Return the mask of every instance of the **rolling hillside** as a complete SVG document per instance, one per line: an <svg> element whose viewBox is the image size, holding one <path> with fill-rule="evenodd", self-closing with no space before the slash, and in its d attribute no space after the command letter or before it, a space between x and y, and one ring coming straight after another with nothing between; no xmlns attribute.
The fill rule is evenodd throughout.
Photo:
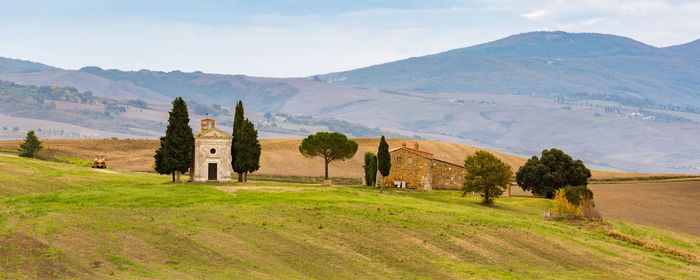
<svg viewBox="0 0 700 280"><path fill-rule="evenodd" d="M138 171L153 172L154 152L159 146L159 142L155 140L56 140L43 140L44 152L50 155L56 155L66 158L74 158L90 162L98 154L104 154L109 168L126 171ZM324 166L321 159L310 159L304 157L297 151L302 139L266 139L260 140L262 148L260 168L255 174L259 175L309 177L319 177L323 175ZM389 138L387 141L391 149L398 147L403 143L411 146L418 142L420 149L433 153L435 158L458 164L462 164L466 156L475 152L481 148L452 143L426 140L396 139ZM357 142L359 146L356 155L349 160L330 163L329 172L330 177L349 178L363 178L364 152L377 152L379 139L373 138L352 139ZM611 179L638 178L662 176L679 176L679 174L651 174L602 171L592 170L593 179ZM490 151L512 167L513 173L526 162L526 158ZM0 152L13 153L18 148L21 140L14 141L0 141Z"/></svg>
<svg viewBox="0 0 700 280"><path fill-rule="evenodd" d="M390 279L421 278L445 279L486 278L497 279L699 279L698 257L700 250L698 237L609 219L604 223L571 222L547 220L539 216L539 212L551 207L550 201L538 198L516 197L499 199L494 208L478 204L479 198L470 196L463 198L453 191L413 192L390 190L381 195L373 188L354 186L334 187L260 182L256 184L167 184L169 177L150 174L94 172L87 167L0 156L0 275L4 278L162 279L167 278L261 279L278 278L357 278Z"/></svg>

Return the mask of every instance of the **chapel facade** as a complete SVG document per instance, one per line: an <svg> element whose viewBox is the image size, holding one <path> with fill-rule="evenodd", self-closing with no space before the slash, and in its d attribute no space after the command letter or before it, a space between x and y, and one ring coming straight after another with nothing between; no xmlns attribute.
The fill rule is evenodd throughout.
<svg viewBox="0 0 700 280"><path fill-rule="evenodd" d="M215 128L215 121L212 119L203 119L201 122L201 128L199 133L194 134L193 162L191 172L191 180L197 182L230 182L232 170L231 159L231 151L232 137L230 134Z"/></svg>

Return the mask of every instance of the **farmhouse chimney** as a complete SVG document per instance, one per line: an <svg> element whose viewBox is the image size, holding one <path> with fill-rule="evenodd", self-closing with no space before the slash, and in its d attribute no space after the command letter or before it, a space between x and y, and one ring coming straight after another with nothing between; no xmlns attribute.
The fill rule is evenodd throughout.
<svg viewBox="0 0 700 280"><path fill-rule="evenodd" d="M414 146L415 148L415 150L419 150L419 145L417 141Z"/></svg>

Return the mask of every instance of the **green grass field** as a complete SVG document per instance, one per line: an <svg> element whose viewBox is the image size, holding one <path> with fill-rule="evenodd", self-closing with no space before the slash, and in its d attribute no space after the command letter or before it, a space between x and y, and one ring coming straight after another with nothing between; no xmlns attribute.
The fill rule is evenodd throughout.
<svg viewBox="0 0 700 280"><path fill-rule="evenodd" d="M170 177L150 174L97 172L81 165L0 156L0 279L35 278L161 279L166 278L190 279L273 278L316 279L614 279L699 279L700 237L611 220L601 223L553 221L539 217L540 211L549 209L551 202L542 198L515 197L498 199L494 207L482 206L476 196L463 198L455 191L422 192L391 189L381 194L374 188L358 186L323 186L259 181L242 184L168 184ZM618 232L634 240L611 238L610 231Z"/></svg>

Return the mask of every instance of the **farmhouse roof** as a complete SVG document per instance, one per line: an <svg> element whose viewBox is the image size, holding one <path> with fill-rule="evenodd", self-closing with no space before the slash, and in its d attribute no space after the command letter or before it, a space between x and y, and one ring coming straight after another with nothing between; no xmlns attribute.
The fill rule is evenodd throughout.
<svg viewBox="0 0 700 280"><path fill-rule="evenodd" d="M401 150L405 150L406 151L417 155L428 159L436 161L450 165L461 168L464 168L464 166L438 159L437 159L433 157L433 153L428 152L417 149L418 145L416 143L416 149L412 148L406 147L404 142L401 147L395 148L389 151L390 153Z"/></svg>

